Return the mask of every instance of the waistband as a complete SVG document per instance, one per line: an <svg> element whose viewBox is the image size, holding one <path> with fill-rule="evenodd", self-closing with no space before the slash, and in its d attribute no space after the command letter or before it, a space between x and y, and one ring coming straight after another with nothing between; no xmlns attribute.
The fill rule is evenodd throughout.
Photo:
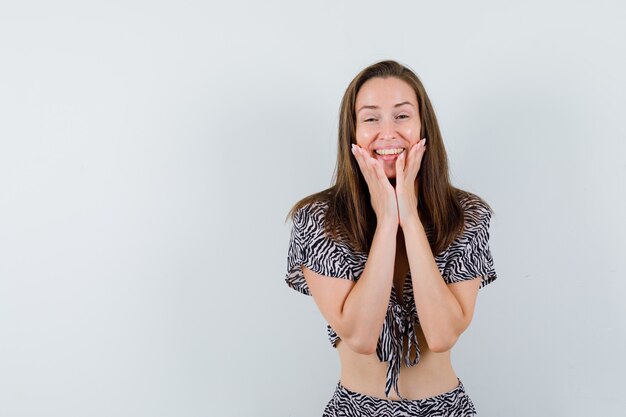
<svg viewBox="0 0 626 417"><path fill-rule="evenodd" d="M363 410L376 411L373 415L383 415L382 413L393 415L398 412L410 412L417 416L424 416L433 415L434 411L455 410L459 410L459 415L466 416L474 416L476 411L471 400L467 395L463 384L458 377L458 385L454 389L428 398L409 400L411 399L396 400L392 400L375 397L352 391L342 385L340 380L337 384L335 392L331 401L335 409L344 409L347 407L356 410Z"/></svg>

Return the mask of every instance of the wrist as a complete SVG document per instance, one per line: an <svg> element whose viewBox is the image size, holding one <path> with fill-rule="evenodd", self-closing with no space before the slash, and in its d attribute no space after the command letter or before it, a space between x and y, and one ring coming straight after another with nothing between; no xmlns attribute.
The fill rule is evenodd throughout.
<svg viewBox="0 0 626 417"><path fill-rule="evenodd" d="M378 220L377 219L377 224L376 229L383 231L397 231L399 224L397 219L393 218L383 218Z"/></svg>
<svg viewBox="0 0 626 417"><path fill-rule="evenodd" d="M410 215L406 216L400 220L400 227L403 229L412 229L418 227L422 227L423 229L423 226L419 217L416 212L414 215Z"/></svg>

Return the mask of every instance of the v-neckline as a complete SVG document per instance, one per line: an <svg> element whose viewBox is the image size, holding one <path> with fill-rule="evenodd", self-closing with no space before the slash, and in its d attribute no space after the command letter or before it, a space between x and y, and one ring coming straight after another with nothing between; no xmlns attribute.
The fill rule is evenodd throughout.
<svg viewBox="0 0 626 417"><path fill-rule="evenodd" d="M401 257L402 261L399 266L402 270L406 269L406 271L403 275L403 279L401 283L401 287L399 288L396 287L396 266L398 263L398 257L396 254L396 259L394 263L394 274L393 285L392 287L395 293L396 297L396 303L404 307L404 295L406 284L410 274L410 268L406 251L404 243L397 243L396 249L403 252Z"/></svg>
<svg viewBox="0 0 626 417"><path fill-rule="evenodd" d="M404 280L402 283L401 289L396 287L396 281L394 276L394 282L392 288L395 294L395 302L404 307L404 297L405 289L407 284L407 280L410 279L410 269L408 269L406 273L404 275Z"/></svg>

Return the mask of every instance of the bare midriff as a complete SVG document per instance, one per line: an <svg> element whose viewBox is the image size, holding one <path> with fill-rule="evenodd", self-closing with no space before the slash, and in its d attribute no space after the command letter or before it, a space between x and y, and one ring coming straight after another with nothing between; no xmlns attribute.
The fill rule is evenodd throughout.
<svg viewBox="0 0 626 417"><path fill-rule="evenodd" d="M407 338L403 339L403 356L398 381L398 388L404 399L412 400L422 399L449 392L458 386L459 382L451 364L450 351L438 353L430 351L420 325L416 321L415 329L420 351L420 361L412 366L406 366L404 356L407 349ZM389 397L385 396L386 375L389 363L380 361L376 353L365 355L355 352L339 339L336 346L340 358L341 370L340 380L342 385L351 391L379 398L391 400L401 400L392 387ZM402 233L400 229L397 238L397 246L393 280L396 293L402 295L409 267ZM411 360L415 357L412 350Z"/></svg>
<svg viewBox="0 0 626 417"><path fill-rule="evenodd" d="M416 323L416 329L420 350L420 359L417 364L407 367L403 359L398 380L398 388L403 398L411 400L427 398L441 394L452 390L458 386L458 380L451 364L450 351L438 353L429 350L421 328ZM374 397L391 400L401 400L392 388L389 397L385 397L385 387L388 362L381 362L378 358L376 353L365 355L354 352L346 344L339 340L336 346L340 358L341 368L341 384L349 390ZM406 352L406 338L403 348Z"/></svg>

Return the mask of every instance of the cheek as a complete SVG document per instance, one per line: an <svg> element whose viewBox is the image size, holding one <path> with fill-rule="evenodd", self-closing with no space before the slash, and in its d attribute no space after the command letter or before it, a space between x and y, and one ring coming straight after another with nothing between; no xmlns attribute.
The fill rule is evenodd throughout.
<svg viewBox="0 0 626 417"><path fill-rule="evenodd" d="M409 138L418 137L420 133L420 128L421 127L412 125L410 126L406 126L404 129L404 135Z"/></svg>
<svg viewBox="0 0 626 417"><path fill-rule="evenodd" d="M375 135L371 130L371 129L357 127L356 132L356 140L358 145L362 147L367 147L371 142Z"/></svg>

